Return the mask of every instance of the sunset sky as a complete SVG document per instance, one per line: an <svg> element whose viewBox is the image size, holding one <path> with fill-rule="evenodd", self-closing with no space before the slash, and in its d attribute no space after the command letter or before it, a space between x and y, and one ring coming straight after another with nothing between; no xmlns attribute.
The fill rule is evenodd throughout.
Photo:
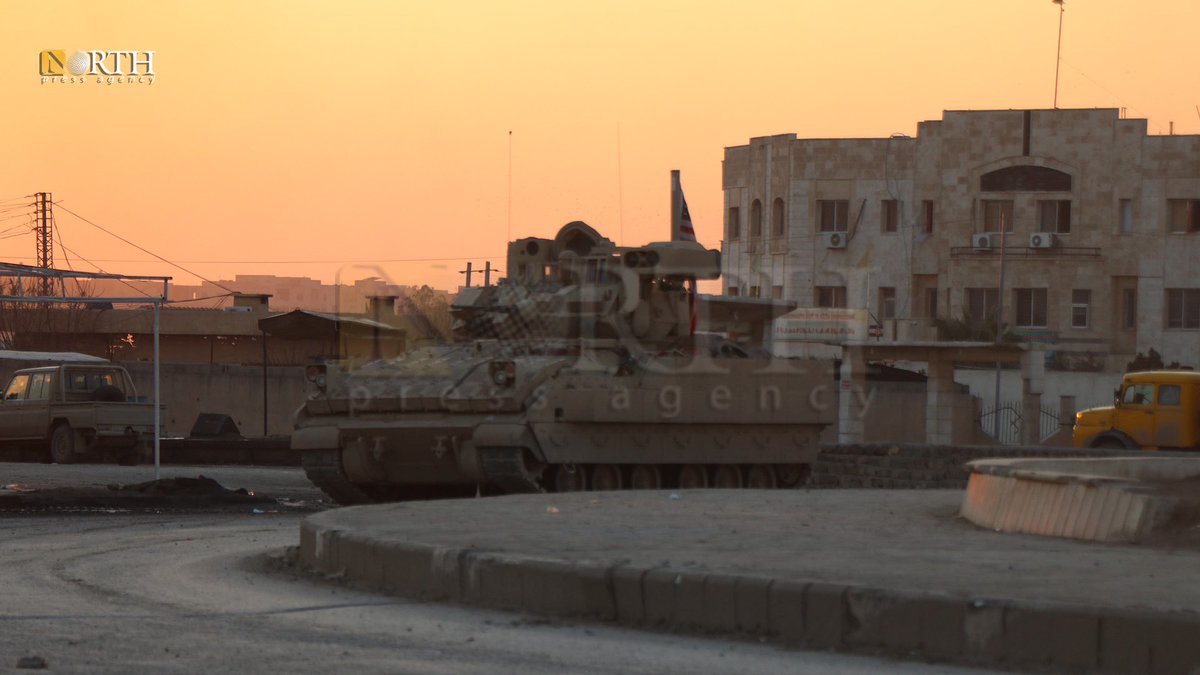
<svg viewBox="0 0 1200 675"><path fill-rule="evenodd" d="M1049 0L893 0L757 2L331 2L109 2L6 3L0 11L0 88L4 103L0 168L0 220L0 248L0 260L32 263L36 243L11 199L46 190L64 207L210 279L260 273L346 280L382 273L397 281L453 288L466 261L501 263L508 230L511 131L511 235L550 235L569 220L583 219L621 243L638 244L668 236L669 171L679 168L699 238L709 246L720 246L722 200L720 172L723 148L777 132L809 137L914 135L918 121L939 118L945 109L1051 108L1059 8ZM1148 117L1150 133L1200 133L1199 1L1067 0L1063 29L1059 107L1126 107L1128 117ZM48 50L154 50L154 84L41 84L38 53ZM74 255L55 249L56 265L123 273L173 275L180 284L197 280L59 210L56 233Z"/></svg>

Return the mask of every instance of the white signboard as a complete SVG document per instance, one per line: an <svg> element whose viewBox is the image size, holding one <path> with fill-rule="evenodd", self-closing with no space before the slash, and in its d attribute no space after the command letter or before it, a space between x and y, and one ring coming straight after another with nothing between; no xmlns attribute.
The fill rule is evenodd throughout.
<svg viewBox="0 0 1200 675"><path fill-rule="evenodd" d="M799 308L774 320L773 339L777 342L815 342L836 343L850 341L865 341L868 336L868 311L861 309L813 308Z"/></svg>

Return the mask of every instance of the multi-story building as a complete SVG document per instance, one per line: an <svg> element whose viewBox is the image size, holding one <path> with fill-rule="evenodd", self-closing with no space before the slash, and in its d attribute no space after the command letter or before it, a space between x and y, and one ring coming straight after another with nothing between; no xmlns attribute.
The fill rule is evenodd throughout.
<svg viewBox="0 0 1200 675"><path fill-rule="evenodd" d="M1044 110L946 111L941 120L921 122L915 137L852 139L801 139L792 134L755 138L747 145L726 148L724 165L725 231L723 246L725 294L793 299L801 307L863 308L888 338L929 339L963 332L985 338L999 308L1007 332L1045 345L1051 370L1118 372L1138 353L1159 352L1165 361L1200 367L1200 135L1148 135L1146 119L1124 119L1116 108Z"/></svg>

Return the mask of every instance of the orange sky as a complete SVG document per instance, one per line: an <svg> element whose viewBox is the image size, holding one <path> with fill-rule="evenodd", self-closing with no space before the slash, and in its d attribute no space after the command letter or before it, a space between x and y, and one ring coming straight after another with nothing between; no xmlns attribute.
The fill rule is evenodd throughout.
<svg viewBox="0 0 1200 675"><path fill-rule="evenodd" d="M354 280L378 266L396 282L452 287L465 260L501 262L507 227L510 129L512 133L512 236L551 235L567 220L584 219L621 243L636 244L668 235L669 170L679 168L699 237L709 246L719 246L722 203L720 170L723 148L764 134L794 132L802 137L914 135L918 120L939 118L943 109L1051 107L1059 8L1048 0L887 0L775 2L262 2L109 2L8 3L0 13L0 87L4 102L0 167L0 200L47 190L65 207L211 279L255 272ZM1066 0L1059 107L1127 107L1130 117L1147 117L1151 133L1200 133L1200 56L1195 47L1200 1ZM154 50L157 78L153 85L40 84L37 55L44 50ZM182 284L196 281L59 210L58 234L68 248L111 272L173 275ZM17 229L0 237L0 260L32 263L34 237ZM0 231L22 222L0 219ZM94 269L72 256L76 269ZM387 262L442 258L443 262Z"/></svg>

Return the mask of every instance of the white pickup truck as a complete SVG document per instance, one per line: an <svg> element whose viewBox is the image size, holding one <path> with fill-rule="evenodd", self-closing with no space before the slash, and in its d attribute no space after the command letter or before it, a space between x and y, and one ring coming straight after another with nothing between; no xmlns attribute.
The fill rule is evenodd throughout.
<svg viewBox="0 0 1200 675"><path fill-rule="evenodd" d="M113 456L122 463L133 463L146 455L153 440L153 405L138 398L132 379L123 367L110 364L64 364L17 370L5 389L0 406L0 442L8 444L39 443L48 449L48 459L63 464L76 461L86 454Z"/></svg>

